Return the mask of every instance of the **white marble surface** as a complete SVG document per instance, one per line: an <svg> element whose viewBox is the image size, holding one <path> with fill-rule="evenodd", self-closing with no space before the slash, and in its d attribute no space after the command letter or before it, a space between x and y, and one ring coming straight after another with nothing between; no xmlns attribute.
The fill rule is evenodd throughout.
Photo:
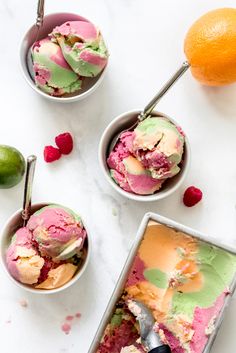
<svg viewBox="0 0 236 353"><path fill-rule="evenodd" d="M176 0L113 0L47 1L46 13L65 11L78 13L92 20L101 27L111 53L108 73L101 87L85 101L68 105L55 104L41 98L26 85L20 71L18 53L20 40L35 18L36 1L0 0L1 39L1 116L0 143L12 145L21 150L25 156L34 153L38 156L33 198L35 202L50 201L61 203L79 211L88 225L93 241L92 259L87 271L78 284L64 292L50 296L31 295L15 287L0 269L0 351L4 353L86 353L97 327L136 233L140 221L144 213L151 210L210 234L236 246L236 163L235 159L236 141L236 86L221 88L204 88L194 81L189 72L159 104L159 109L178 120L189 137L192 148L192 166L185 183L174 195L158 203L141 204L124 199L111 190L100 171L97 160L97 152L99 139L104 128L112 118L126 110L143 107L161 85L180 64L184 58L182 47L184 35L188 27L196 17L213 8L236 5L234 0L208 0L202 1ZM54 136L63 131L71 131L75 138L76 145L72 154L51 165L46 165L42 157L44 145L53 143ZM236 303L234 299L213 348L213 353L235 353ZM0 190L0 226L21 205L23 183L11 190ZM202 203L191 209L183 206L181 199L184 188L193 184L201 188L205 195ZM78 311L82 312L82 318L74 323L70 335L66 336L60 328L65 316ZM28 307L24 308L18 303L22 298L28 301Z"/></svg>

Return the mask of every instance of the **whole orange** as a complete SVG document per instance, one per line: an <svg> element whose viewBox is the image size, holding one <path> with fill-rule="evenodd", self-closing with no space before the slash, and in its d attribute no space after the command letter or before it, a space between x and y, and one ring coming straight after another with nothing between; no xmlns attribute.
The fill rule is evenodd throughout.
<svg viewBox="0 0 236 353"><path fill-rule="evenodd" d="M217 86L230 84L236 81L236 8L221 8L208 12L197 20L190 28L186 36L184 46L184 50L191 67L192 74L197 80L206 85Z"/></svg>

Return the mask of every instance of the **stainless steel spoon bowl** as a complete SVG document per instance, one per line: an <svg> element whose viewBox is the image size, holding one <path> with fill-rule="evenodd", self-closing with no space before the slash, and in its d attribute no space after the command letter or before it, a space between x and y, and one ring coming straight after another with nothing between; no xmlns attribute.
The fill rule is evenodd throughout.
<svg viewBox="0 0 236 353"><path fill-rule="evenodd" d="M188 69L190 66L189 64L186 60L181 66L175 73L165 84L155 96L147 105L144 109L137 117L137 119L134 124L133 124L128 128L122 131L115 135L111 141L110 146L109 144L108 155L112 151L119 140L121 135L125 132L129 131L133 131L138 124L140 122L149 117L152 112L159 101L178 80Z"/></svg>
<svg viewBox="0 0 236 353"><path fill-rule="evenodd" d="M138 301L134 300L129 300L127 304L129 309L133 314L136 318L139 323L140 329L141 341L142 343L149 353L171 353L170 347L167 345L162 343L158 333L154 331L154 327L155 321L153 316L150 310L142 303Z"/></svg>

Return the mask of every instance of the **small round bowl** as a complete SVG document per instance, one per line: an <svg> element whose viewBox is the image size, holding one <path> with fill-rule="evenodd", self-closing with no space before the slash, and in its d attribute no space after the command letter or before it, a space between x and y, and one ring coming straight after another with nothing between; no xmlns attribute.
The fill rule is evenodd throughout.
<svg viewBox="0 0 236 353"><path fill-rule="evenodd" d="M35 25L32 26L25 35L21 43L20 50L20 61L23 74L26 80L33 90L42 96L52 101L64 103L68 103L81 100L87 97L97 89L101 83L103 79L107 69L107 65L99 75L93 78L85 78L83 81L83 85L82 89L76 92L71 94L64 97L59 97L51 96L43 91L37 87L29 72L27 61L27 57L29 49L35 41L37 34L37 29ZM54 13L48 15L44 17L44 21L42 26L40 29L38 40L45 38L55 27L60 25L68 21L83 21L90 22L89 20L81 16L75 14L69 13Z"/></svg>
<svg viewBox="0 0 236 353"><path fill-rule="evenodd" d="M86 256L78 270L69 282L58 288L49 290L43 289L36 289L29 285L21 283L12 277L8 270L6 263L6 253L7 249L10 244L12 237L17 230L23 225L21 216L22 208L13 214L7 221L3 227L2 231L0 249L0 254L1 262L5 271L8 276L17 286L26 290L29 292L39 294L52 294L60 292L64 290L72 285L79 280L85 271L87 267L89 261L91 250L91 242L86 225L84 225L87 232L87 237L85 241ZM32 205L32 214L43 207L47 206L54 203L41 203Z"/></svg>
<svg viewBox="0 0 236 353"><path fill-rule="evenodd" d="M136 121L138 114L142 111L138 110L126 112L117 117L108 125L103 134L100 141L98 154L99 162L104 175L109 184L120 194L125 197L132 200L139 201L157 201L162 199L168 196L178 189L182 183L185 178L189 168L190 162L190 147L189 142L187 137L185 135L185 143L183 161L180 172L172 178L166 180L160 190L154 194L150 195L139 195L125 191L111 178L109 169L107 163L107 154L109 147L110 143L115 135L125 129L131 126ZM167 115L157 111L153 111L151 116L160 116L164 117L168 119L177 126L179 124Z"/></svg>

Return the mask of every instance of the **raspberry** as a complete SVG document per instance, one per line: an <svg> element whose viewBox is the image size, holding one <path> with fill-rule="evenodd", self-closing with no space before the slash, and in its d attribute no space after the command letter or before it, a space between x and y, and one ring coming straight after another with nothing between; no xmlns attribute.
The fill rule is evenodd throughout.
<svg viewBox="0 0 236 353"><path fill-rule="evenodd" d="M200 202L203 196L202 191L199 189L193 186L191 186L186 189L186 190L183 197L183 201L186 207L191 207L195 205L199 202Z"/></svg>
<svg viewBox="0 0 236 353"><path fill-rule="evenodd" d="M61 155L61 153L59 149L52 146L46 146L44 149L44 158L45 162L50 163L55 161L59 159L60 159Z"/></svg>
<svg viewBox="0 0 236 353"><path fill-rule="evenodd" d="M73 140L71 134L68 132L64 133L63 133L57 136L56 135L55 142L56 144L62 154L67 154L71 153L71 152L73 148Z"/></svg>

